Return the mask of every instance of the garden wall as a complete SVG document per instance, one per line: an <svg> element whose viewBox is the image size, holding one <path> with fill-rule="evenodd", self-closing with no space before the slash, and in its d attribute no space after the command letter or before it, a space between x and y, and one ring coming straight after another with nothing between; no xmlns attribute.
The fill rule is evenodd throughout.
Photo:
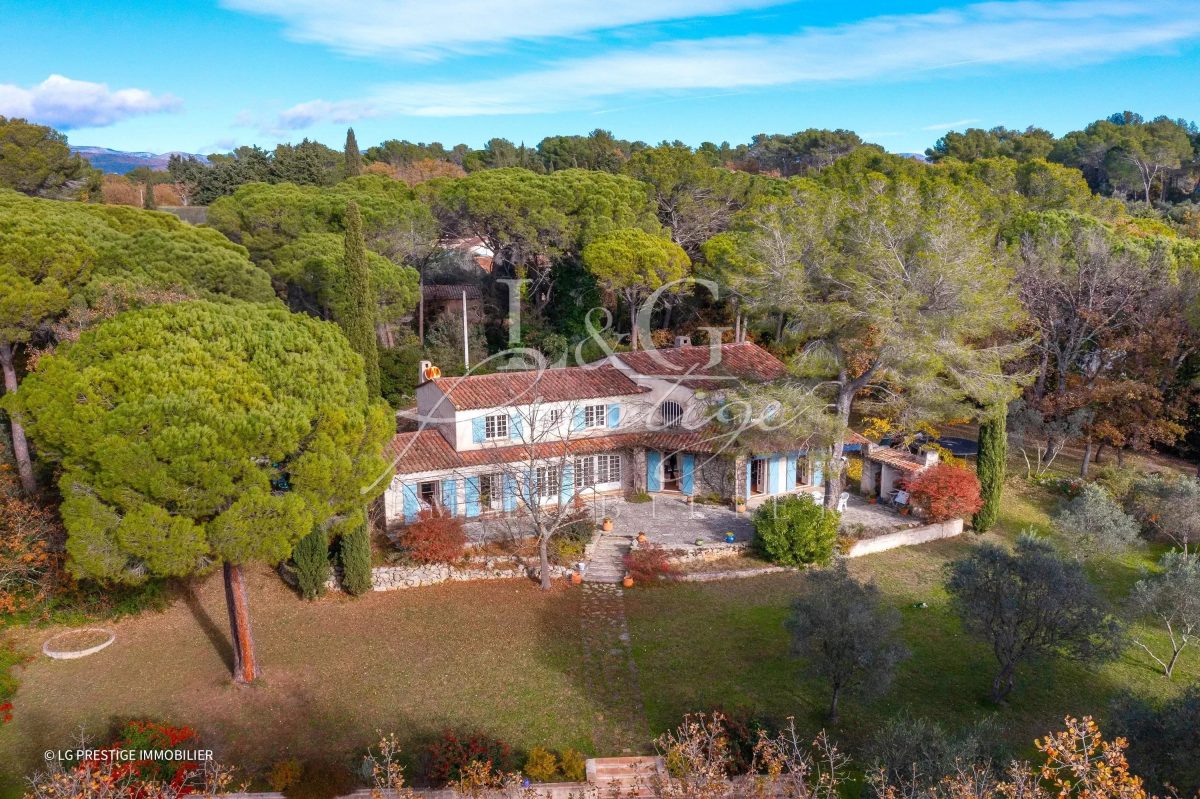
<svg viewBox="0 0 1200 799"><path fill-rule="evenodd" d="M921 526L855 542L846 553L846 557L858 557L901 547L921 544L940 539L958 536L963 532L964 526L962 518L949 521Z"/></svg>

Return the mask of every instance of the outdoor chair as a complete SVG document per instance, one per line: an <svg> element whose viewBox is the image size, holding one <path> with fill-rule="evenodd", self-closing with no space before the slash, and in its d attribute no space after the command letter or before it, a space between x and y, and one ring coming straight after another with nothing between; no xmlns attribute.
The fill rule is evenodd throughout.
<svg viewBox="0 0 1200 799"><path fill-rule="evenodd" d="M844 512L847 507L850 494L848 491L843 491L840 495L838 500L837 507L837 512Z"/></svg>

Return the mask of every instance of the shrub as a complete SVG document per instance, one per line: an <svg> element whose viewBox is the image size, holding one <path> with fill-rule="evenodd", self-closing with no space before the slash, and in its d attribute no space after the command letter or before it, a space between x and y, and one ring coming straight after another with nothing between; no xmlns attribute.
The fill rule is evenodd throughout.
<svg viewBox="0 0 1200 799"><path fill-rule="evenodd" d="M982 505L973 518L973 527L978 534L986 532L994 525L998 518L1006 474L1007 458L1007 443L1006 420L1003 413L993 413L980 424L978 439L978 452L976 462L976 473L980 483Z"/></svg>
<svg viewBox="0 0 1200 799"><path fill-rule="evenodd" d="M589 511L581 510L565 521L555 532L550 543L550 550L553 561L559 566L569 566L581 560L586 547L594 537L596 526Z"/></svg>
<svg viewBox="0 0 1200 799"><path fill-rule="evenodd" d="M653 499L650 494L645 491L637 491L639 492L634 492L626 496L626 501L632 503L644 503L651 502Z"/></svg>
<svg viewBox="0 0 1200 799"><path fill-rule="evenodd" d="M331 570L329 559L327 533L324 525L317 525L295 545L292 554L292 560L295 565L298 587L302 596L306 599L314 599L324 594Z"/></svg>
<svg viewBox="0 0 1200 799"><path fill-rule="evenodd" d="M1087 483L1078 496L1066 503L1056 514L1053 520L1056 528L1070 541L1074 553L1079 557L1089 557L1100 554L1118 553L1138 544L1139 525L1137 520L1125 513L1102 486Z"/></svg>
<svg viewBox="0 0 1200 799"><path fill-rule="evenodd" d="M303 769L299 760L293 758L277 762L272 768L268 776L268 782L274 791L281 792L296 784L302 777Z"/></svg>
<svg viewBox="0 0 1200 799"><path fill-rule="evenodd" d="M425 776L432 785L440 786L463 779L465 769L472 763L488 763L491 772L497 775L512 770L512 750L508 744L480 733L462 733L448 730L427 746L424 753Z"/></svg>
<svg viewBox="0 0 1200 799"><path fill-rule="evenodd" d="M1127 693L1120 696L1114 702L1111 714L1115 732L1128 740L1128 759L1134 770L1148 781L1152 790L1161 790L1165 796L1194 796L1200 789L1200 759L1195 754L1200 751L1200 683L1186 687L1182 693L1159 704L1154 704L1143 698Z"/></svg>
<svg viewBox="0 0 1200 799"><path fill-rule="evenodd" d="M584 755L576 750L568 748L562 751L559 758L559 767L565 780L571 782L586 782L586 759Z"/></svg>
<svg viewBox="0 0 1200 799"><path fill-rule="evenodd" d="M636 582L651 582L663 579L669 580L678 577L678 570L668 559L667 553L659 546L651 544L646 544L633 549L622 558L625 569Z"/></svg>
<svg viewBox="0 0 1200 799"><path fill-rule="evenodd" d="M180 749L193 751L200 749L198 734L190 727L177 727L150 721L135 720L126 722L121 728L117 738L110 748L140 752ZM167 756L160 759L144 759L133 761L120 761L130 774L136 774L139 779L148 782L170 783L182 774L201 769L201 764L194 761L182 761Z"/></svg>
<svg viewBox="0 0 1200 799"><path fill-rule="evenodd" d="M558 773L559 769L558 759L552 751L536 745L529 752L522 772L534 782L549 782L554 780Z"/></svg>
<svg viewBox="0 0 1200 799"><path fill-rule="evenodd" d="M419 563L451 563L462 559L467 539L462 520L443 511L428 510L419 512L417 520L402 529L399 542L410 558Z"/></svg>
<svg viewBox="0 0 1200 799"><path fill-rule="evenodd" d="M831 559L838 534L840 514L819 505L809 495L800 495L766 503L759 507L752 518L755 530L754 547L761 556L775 563L791 566L816 563L825 564Z"/></svg>
<svg viewBox="0 0 1200 799"><path fill-rule="evenodd" d="M951 519L971 517L982 508L981 487L978 477L970 470L946 464L937 464L924 470L911 482L909 489L912 505L927 519L934 522L946 521Z"/></svg>
<svg viewBox="0 0 1200 799"><path fill-rule="evenodd" d="M341 536L339 554L343 572L342 577L343 586L348 593L357 596L370 591L372 586L370 529L365 521L352 528Z"/></svg>

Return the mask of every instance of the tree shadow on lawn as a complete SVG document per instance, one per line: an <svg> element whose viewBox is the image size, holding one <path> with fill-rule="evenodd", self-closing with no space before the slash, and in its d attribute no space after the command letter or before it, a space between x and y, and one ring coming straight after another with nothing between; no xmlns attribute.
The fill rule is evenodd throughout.
<svg viewBox="0 0 1200 799"><path fill-rule="evenodd" d="M201 602L197 592L199 587L194 580L187 585L182 593L185 604L199 627L221 659L232 672L234 659L232 645L229 638L229 628L221 626L215 621Z"/></svg>

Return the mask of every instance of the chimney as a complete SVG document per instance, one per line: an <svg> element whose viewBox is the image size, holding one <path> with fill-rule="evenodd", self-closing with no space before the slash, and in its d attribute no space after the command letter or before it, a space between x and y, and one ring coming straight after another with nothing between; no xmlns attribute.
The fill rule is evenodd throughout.
<svg viewBox="0 0 1200 799"><path fill-rule="evenodd" d="M440 377L440 369L432 364L430 360L421 360L418 364L418 385L420 385Z"/></svg>
<svg viewBox="0 0 1200 799"><path fill-rule="evenodd" d="M676 336L674 340L676 348L692 346L692 340L690 336Z"/></svg>
<svg viewBox="0 0 1200 799"><path fill-rule="evenodd" d="M926 449L921 450L921 455L923 459L923 466L928 467L934 465L940 460L937 451Z"/></svg>

